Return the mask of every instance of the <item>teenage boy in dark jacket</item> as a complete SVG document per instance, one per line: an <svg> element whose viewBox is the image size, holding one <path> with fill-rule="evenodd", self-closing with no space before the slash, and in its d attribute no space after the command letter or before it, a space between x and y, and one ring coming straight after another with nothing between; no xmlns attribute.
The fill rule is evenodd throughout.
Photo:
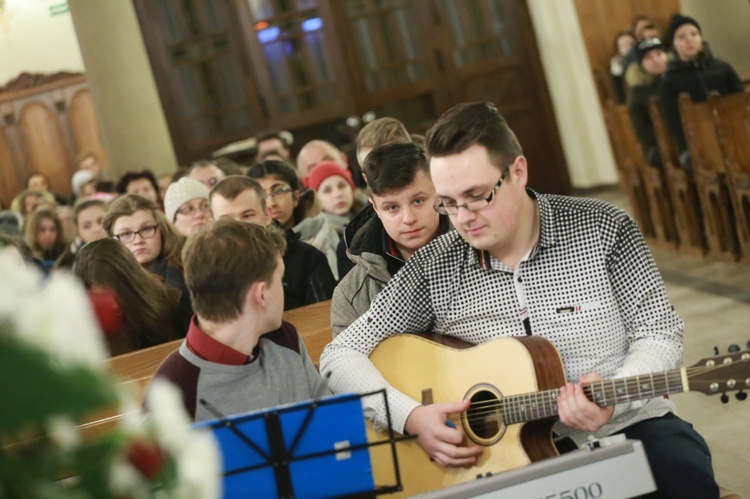
<svg viewBox="0 0 750 499"><path fill-rule="evenodd" d="M347 255L356 265L341 281L334 291L331 313L332 332L334 337L367 311L372 300L418 249L450 229L447 216L441 216L434 210L435 190L429 175L428 165L423 150L415 143L393 143L375 147L364 159L364 172L367 178L371 205L362 210L347 226L344 235L347 245Z"/></svg>

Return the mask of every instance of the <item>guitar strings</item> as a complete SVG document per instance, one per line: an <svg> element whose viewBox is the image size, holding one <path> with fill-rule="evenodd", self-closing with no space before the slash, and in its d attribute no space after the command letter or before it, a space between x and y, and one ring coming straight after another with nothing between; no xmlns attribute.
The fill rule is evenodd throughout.
<svg viewBox="0 0 750 499"><path fill-rule="evenodd" d="M538 418L550 417L557 414L557 407L540 406L536 404L556 401L560 389L554 389L545 391L514 395L502 398L472 403L465 418L469 421L486 420L492 415L497 415L497 421L502 424L502 414L508 415L511 423L515 422L516 417L524 415L528 412L536 412ZM603 402L608 398L614 401L618 398L617 388L622 389L624 384L625 394L619 393L619 398L627 398L630 393L630 388L634 388L632 396L637 396L636 400L656 397L677 391L683 391L681 370L677 369L654 375L642 375L625 378L618 380L607 380L591 384L584 387L584 391L590 396L594 390L601 389L604 394ZM685 368L686 373L692 375L699 373L719 370L733 364L721 364L714 366L696 366ZM650 381L646 390L639 390L645 378ZM722 380L700 380L704 383L718 382L726 381Z"/></svg>

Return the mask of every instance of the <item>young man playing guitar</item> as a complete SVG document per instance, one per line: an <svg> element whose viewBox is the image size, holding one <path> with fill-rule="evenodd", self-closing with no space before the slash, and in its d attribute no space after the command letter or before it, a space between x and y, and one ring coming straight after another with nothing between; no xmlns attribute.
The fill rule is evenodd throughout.
<svg viewBox="0 0 750 499"><path fill-rule="evenodd" d="M596 381L674 369L681 364L683 324L671 306L653 259L635 223L621 210L600 201L539 194L527 188L528 166L520 145L504 119L490 103L470 103L456 106L444 114L426 135L430 172L437 194L436 211L448 214L456 231L441 236L418 251L373 301L369 310L330 343L321 357L321 371L335 392L364 392L386 387L394 430L417 436L418 443L437 463L451 468L475 464L483 448L464 444L462 432L446 422L448 416L468 410L470 400L423 405L392 387L367 357L380 342L398 332L415 333L429 331L478 344L498 337L536 335L551 341L557 347L570 382L560 388L557 406L560 421L554 427L555 433L580 445L590 434L600 438L618 432L643 441L660 497L718 497L708 447L693 427L675 416L672 402L661 397L603 408L587 399L582 386ZM376 425L382 427L386 420L384 404L373 401L368 408Z"/></svg>

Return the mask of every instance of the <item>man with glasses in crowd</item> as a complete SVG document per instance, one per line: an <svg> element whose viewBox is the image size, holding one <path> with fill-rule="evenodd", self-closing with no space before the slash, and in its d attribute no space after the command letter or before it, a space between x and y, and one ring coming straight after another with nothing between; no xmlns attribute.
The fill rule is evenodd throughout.
<svg viewBox="0 0 750 499"><path fill-rule="evenodd" d="M483 449L462 444L462 432L446 423L448 416L468 410L469 400L422 405L389 385L367 357L378 343L397 332L416 333L430 331L478 344L503 336L538 335L557 346L570 382L560 388L557 404L560 420L555 425L558 447L581 445L591 434L598 438L620 432L630 438L642 440L660 493L670 497L718 497L708 449L700 435L674 414L674 404L662 397L602 408L587 399L581 386L597 381L668 370L681 364L683 323L672 308L655 264L636 224L624 212L601 201L540 194L528 188L528 166L520 145L502 116L490 103L469 103L456 106L444 114L427 134L426 146L430 161L430 173L437 193L436 210L449 216L456 231L443 235L419 250L373 301L370 309L331 342L321 357L321 371L334 392L366 392L386 388L393 430L417 436L417 442L438 463L446 467L473 466ZM379 427L386 424L385 404L376 400L367 401L367 409Z"/></svg>

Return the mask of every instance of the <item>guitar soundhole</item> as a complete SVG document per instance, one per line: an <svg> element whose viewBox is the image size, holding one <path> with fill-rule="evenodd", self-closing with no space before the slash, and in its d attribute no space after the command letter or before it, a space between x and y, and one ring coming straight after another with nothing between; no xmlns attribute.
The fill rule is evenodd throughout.
<svg viewBox="0 0 750 499"><path fill-rule="evenodd" d="M469 409L461 417L466 435L474 442L480 445L487 446L495 443L504 435L505 427L499 405L501 395L497 389L490 385L481 384L471 389L467 395L471 402Z"/></svg>

